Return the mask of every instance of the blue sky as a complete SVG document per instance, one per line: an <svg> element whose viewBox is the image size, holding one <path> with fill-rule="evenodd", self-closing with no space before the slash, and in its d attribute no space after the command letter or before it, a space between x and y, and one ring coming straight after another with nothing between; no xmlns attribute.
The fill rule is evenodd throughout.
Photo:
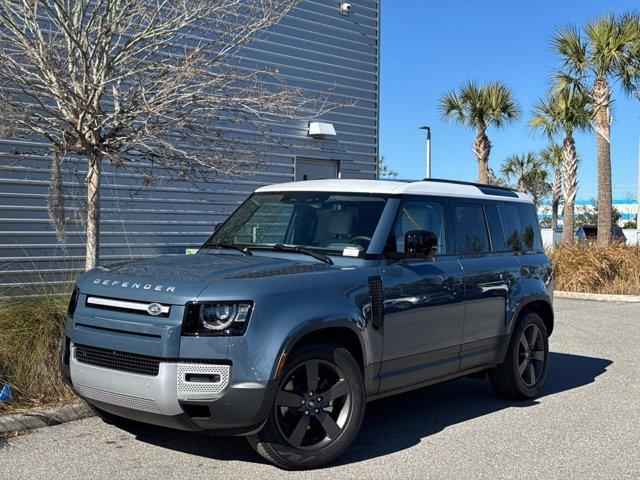
<svg viewBox="0 0 640 480"><path fill-rule="evenodd" d="M443 123L439 117L437 102L440 95L470 79L482 82L498 79L507 83L515 92L524 116L519 123L502 130L488 132L493 145L490 165L496 171L509 154L542 149L547 143L545 138L532 132L526 124L536 100L545 94L552 70L560 64L551 47L549 40L556 27L571 22L579 24L610 11L620 13L640 8L638 1L622 0L545 0L533 2L484 0L480 1L382 0L382 26L380 151L389 165L404 178L422 178L424 174L424 132L417 129L421 125L430 125L433 133L433 177L467 180L477 180L477 163L471 150L474 134L458 125ZM615 86L612 133L612 158L614 198L623 198L627 192L636 193L638 142L640 130L640 100L625 97ZM595 137L580 134L576 139L581 160L579 180L579 197L587 199L596 196Z"/></svg>

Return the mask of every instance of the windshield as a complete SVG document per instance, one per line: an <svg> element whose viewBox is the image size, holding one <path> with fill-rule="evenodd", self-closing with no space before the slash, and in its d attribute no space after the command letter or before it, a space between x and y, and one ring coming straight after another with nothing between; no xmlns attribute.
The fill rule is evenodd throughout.
<svg viewBox="0 0 640 480"><path fill-rule="evenodd" d="M350 256L361 256L367 249L387 200L384 196L306 192L256 194L249 198L211 237L203 247L225 244L233 244L249 248L281 245L318 250L325 254L336 254Z"/></svg>

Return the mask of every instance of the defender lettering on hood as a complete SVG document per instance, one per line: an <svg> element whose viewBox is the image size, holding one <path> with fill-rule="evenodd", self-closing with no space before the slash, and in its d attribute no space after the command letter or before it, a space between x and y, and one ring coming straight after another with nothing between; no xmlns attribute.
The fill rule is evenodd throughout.
<svg viewBox="0 0 640 480"><path fill-rule="evenodd" d="M157 285L135 282L127 281L111 280L107 279L95 278L92 283L97 284L108 286L118 286L124 288L138 289L145 290L150 290L162 292L175 292L175 286L171 286Z"/></svg>

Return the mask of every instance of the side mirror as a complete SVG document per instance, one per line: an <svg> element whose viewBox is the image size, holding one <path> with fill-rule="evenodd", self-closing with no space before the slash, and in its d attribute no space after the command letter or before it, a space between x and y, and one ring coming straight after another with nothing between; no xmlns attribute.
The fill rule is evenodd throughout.
<svg viewBox="0 0 640 480"><path fill-rule="evenodd" d="M431 258L435 256L438 246L437 236L431 231L427 230L413 230L406 232L404 242L405 258Z"/></svg>

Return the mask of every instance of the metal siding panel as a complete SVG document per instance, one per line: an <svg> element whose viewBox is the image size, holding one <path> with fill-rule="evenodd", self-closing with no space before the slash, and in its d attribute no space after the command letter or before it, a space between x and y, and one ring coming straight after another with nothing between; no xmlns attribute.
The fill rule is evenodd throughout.
<svg viewBox="0 0 640 480"><path fill-rule="evenodd" d="M101 262L106 263L170 253L183 253L185 248L197 246L210 235L213 224L226 218L251 192L263 185L294 180L295 156L339 161L343 178L375 178L378 149L379 63L379 2L375 0L352 0L353 12L351 16L341 16L335 0L305 0L277 26L261 35L236 57L234 63L248 69L264 65L277 69L285 82L311 94L323 93L331 89L334 101L354 104L325 114L321 120L333 123L338 133L338 140L319 140L308 138L306 121L273 127L289 146L288 148L265 145L249 130L236 127L230 131L247 140L252 149L269 149L265 169L241 177L196 185L186 182L158 182L147 190L139 190L142 177L122 170L116 172L106 166L101 197ZM59 246L47 215L46 204L51 159L45 143L0 139L0 216L0 292L28 294L28 288L44 281L52 285L66 285L82 271L84 260L84 234L81 226L73 221L68 226L66 251ZM87 171L82 161L68 160L77 164L75 175L65 174L63 178L67 216L74 217L81 213L82 188L78 184Z"/></svg>

